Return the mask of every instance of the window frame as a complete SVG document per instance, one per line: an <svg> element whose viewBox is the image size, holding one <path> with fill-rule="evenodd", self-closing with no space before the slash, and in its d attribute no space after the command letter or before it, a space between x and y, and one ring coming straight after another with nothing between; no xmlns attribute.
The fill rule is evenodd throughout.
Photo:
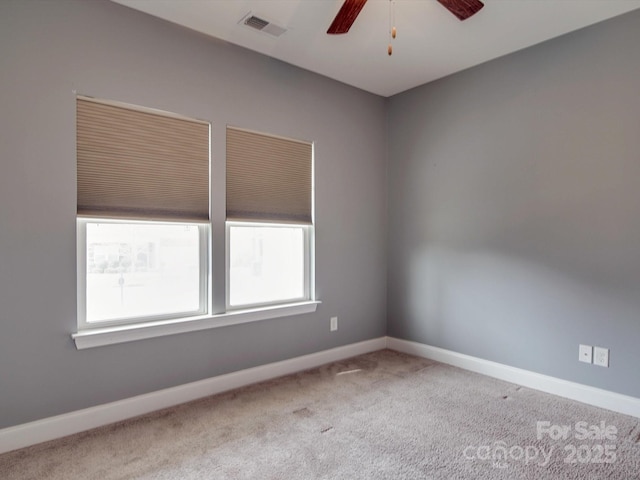
<svg viewBox="0 0 640 480"><path fill-rule="evenodd" d="M245 307L234 309L223 309L221 305L215 302L213 292L226 288L225 283L216 284L214 268L218 269L212 255L215 228L213 223L198 224L206 230L206 242L207 282L206 286L208 314L181 317L175 314L154 318L134 319L130 322L106 325L103 321L99 325L89 324L85 327L78 326L77 332L70 334L77 349L81 350L141 340L211 329L285 317L302 315L316 312L318 307L322 302L315 298L315 230L313 225L304 225L309 234L307 238L309 247L307 258L309 262L307 274L309 299L300 301L283 301L276 304L256 307ZM86 270L86 260L84 255L77 254L78 262L78 279ZM78 243L77 252L86 251L86 231L83 235L85 240L81 241L81 232L77 231ZM110 219L87 217L78 217L77 222L86 221L110 221ZM79 286L78 291L78 301L81 294ZM174 222L191 224L194 222ZM78 309L82 303L77 301ZM227 270L225 258L225 270Z"/></svg>
<svg viewBox="0 0 640 480"><path fill-rule="evenodd" d="M79 332L105 328L123 326L140 325L171 320L181 320L200 317L211 313L211 300L210 287L211 283L210 240L210 228L208 223L200 222L163 221L118 219L89 217L78 216L76 221L77 291L77 323ZM166 225L187 225L197 227L199 243L198 249L199 261L199 306L197 310L153 315L134 316L108 320L87 322L87 225L92 223L101 223L138 225L143 224Z"/></svg>
<svg viewBox="0 0 640 480"><path fill-rule="evenodd" d="M227 220L225 223L225 311L230 312L267 307L299 303L303 302L314 301L314 260L315 256L314 245L314 226L308 224L286 223L279 223L233 220ZM303 297L296 298L282 299L272 301L238 305L231 305L230 301L231 283L230 275L231 247L230 229L233 227L245 227L288 228L300 228L303 233L303 266L304 270L303 279Z"/></svg>
<svg viewBox="0 0 640 480"><path fill-rule="evenodd" d="M208 126L208 218L198 215L174 216L172 212L159 214L153 210L127 209L120 211L102 210L101 206L93 210L76 210L76 243L77 331L71 335L78 349L82 349L226 326L315 312L320 302L315 297L315 246L314 143L260 132L248 131L259 135L307 144L311 147L310 184L311 205L308 219L292 218L281 220L260 217L252 220L243 217L235 218L224 218L214 206L212 194L213 188L214 164L212 156L213 126L211 122L138 105L80 95L75 95L77 113L79 100L205 124ZM87 238L87 226L91 223L192 225L197 226L199 234L199 309L195 311L136 316L87 322L87 265L88 261ZM233 306L229 305L230 293L230 226L235 224L246 226L276 226L301 228L303 232L304 250L304 296L300 298L282 299L266 302ZM224 247L224 261L212 252ZM78 130L76 117L76 135Z"/></svg>

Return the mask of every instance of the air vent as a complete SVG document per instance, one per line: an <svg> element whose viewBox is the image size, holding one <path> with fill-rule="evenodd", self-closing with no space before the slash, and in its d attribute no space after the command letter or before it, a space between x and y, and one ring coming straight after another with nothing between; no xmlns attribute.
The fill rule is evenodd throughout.
<svg viewBox="0 0 640 480"><path fill-rule="evenodd" d="M286 32L286 28L281 27L268 20L258 17L250 12L243 17L239 23L240 24L258 31L268 34L272 36L278 37Z"/></svg>
<svg viewBox="0 0 640 480"><path fill-rule="evenodd" d="M256 16L252 15L244 21L244 24L248 26L258 30L263 30L268 24L269 26L269 22Z"/></svg>

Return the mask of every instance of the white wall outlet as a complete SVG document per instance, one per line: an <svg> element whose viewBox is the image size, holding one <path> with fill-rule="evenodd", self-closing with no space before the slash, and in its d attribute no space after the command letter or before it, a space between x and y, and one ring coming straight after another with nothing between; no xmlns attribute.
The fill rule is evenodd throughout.
<svg viewBox="0 0 640 480"><path fill-rule="evenodd" d="M579 361L587 363L592 363L593 348L592 346L580 344L579 347Z"/></svg>
<svg viewBox="0 0 640 480"><path fill-rule="evenodd" d="M330 331L334 331L338 330L338 317L331 317L330 320Z"/></svg>
<svg viewBox="0 0 640 480"><path fill-rule="evenodd" d="M595 346L593 354L593 364L604 367L609 367L609 348L599 347Z"/></svg>

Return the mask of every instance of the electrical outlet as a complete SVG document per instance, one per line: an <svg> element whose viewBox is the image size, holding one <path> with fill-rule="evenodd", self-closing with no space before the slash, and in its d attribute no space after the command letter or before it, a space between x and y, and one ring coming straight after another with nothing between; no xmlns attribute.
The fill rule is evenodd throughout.
<svg viewBox="0 0 640 480"><path fill-rule="evenodd" d="M596 365L608 368L609 366L609 348L599 347L595 346L593 354L593 363Z"/></svg>
<svg viewBox="0 0 640 480"><path fill-rule="evenodd" d="M593 350L592 346L580 344L579 347L579 361L587 363L592 363Z"/></svg>
<svg viewBox="0 0 640 480"><path fill-rule="evenodd" d="M331 317L330 320L330 331L334 331L338 330L338 317Z"/></svg>

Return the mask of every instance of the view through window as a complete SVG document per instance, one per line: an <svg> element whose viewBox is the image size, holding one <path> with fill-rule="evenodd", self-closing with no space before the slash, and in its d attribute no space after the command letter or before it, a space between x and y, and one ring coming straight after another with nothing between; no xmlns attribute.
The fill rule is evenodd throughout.
<svg viewBox="0 0 640 480"><path fill-rule="evenodd" d="M128 223L86 223L86 298L87 306L86 319L87 323L109 321L137 317L150 317L175 313L196 312L200 309L200 238L198 225L175 224Z"/></svg>
<svg viewBox="0 0 640 480"><path fill-rule="evenodd" d="M305 226L264 226L233 224L229 228L229 305L235 306L261 304L306 298L306 286L307 270L305 261L307 249Z"/></svg>

